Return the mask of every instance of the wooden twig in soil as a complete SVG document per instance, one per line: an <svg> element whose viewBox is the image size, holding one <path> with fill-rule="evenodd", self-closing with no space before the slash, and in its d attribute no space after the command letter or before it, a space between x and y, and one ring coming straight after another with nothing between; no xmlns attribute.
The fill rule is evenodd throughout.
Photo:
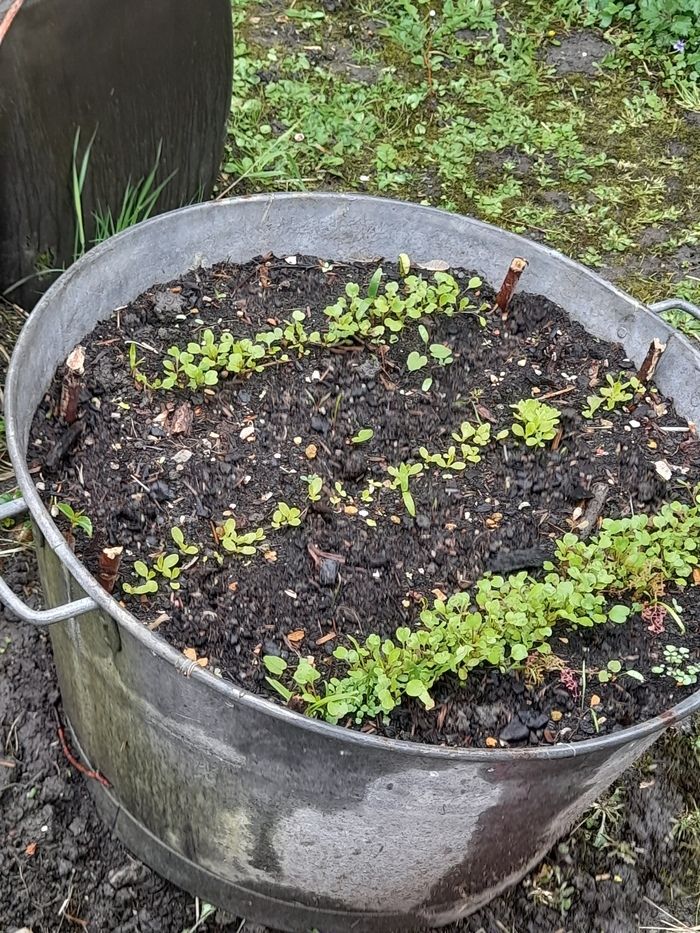
<svg viewBox="0 0 700 933"><path fill-rule="evenodd" d="M641 384L640 388L636 392L628 407L629 412L633 412L642 400L646 394L648 384L654 376L661 357L666 348L666 344L661 342L658 338L654 338L651 342L644 360L637 373L637 378Z"/></svg>
<svg viewBox="0 0 700 933"><path fill-rule="evenodd" d="M658 338L654 338L651 343L644 360L637 374L637 378L644 386L654 377L656 369L662 355L666 348L666 344L661 342Z"/></svg>
<svg viewBox="0 0 700 933"><path fill-rule="evenodd" d="M606 483L600 482L594 484L592 488L592 496L587 505L581 521L576 530L581 539L587 538L592 532L601 514L610 491L610 486Z"/></svg>
<svg viewBox="0 0 700 933"><path fill-rule="evenodd" d="M68 357L66 361L59 406L59 416L68 424L72 424L77 420L80 395L83 385L82 378L84 374L85 350L83 346L77 346Z"/></svg>
<svg viewBox="0 0 700 933"><path fill-rule="evenodd" d="M123 547L118 547L106 548L102 550L99 560L97 579L106 592L112 594L118 575L123 552Z"/></svg>
<svg viewBox="0 0 700 933"><path fill-rule="evenodd" d="M54 708L54 714L57 724L57 731L59 740L63 753L70 764L79 772L87 778L94 779L107 788L111 786L107 779L98 771L86 768L81 762L77 760L68 747L65 737L64 729L60 721L57 711Z"/></svg>
<svg viewBox="0 0 700 933"><path fill-rule="evenodd" d="M499 309L505 313L522 274L528 265L528 261L522 258L516 257L512 261L499 291L497 294L492 311Z"/></svg>

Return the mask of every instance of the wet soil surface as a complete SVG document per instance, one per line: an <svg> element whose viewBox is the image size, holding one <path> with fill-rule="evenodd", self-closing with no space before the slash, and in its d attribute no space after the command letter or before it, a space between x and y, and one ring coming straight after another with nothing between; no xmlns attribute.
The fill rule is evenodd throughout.
<svg viewBox="0 0 700 933"><path fill-rule="evenodd" d="M389 348L345 347L342 352L314 349L308 357L203 391L141 391L130 374L127 348L136 341L142 372L155 379L169 346L201 339L205 328L251 337L304 310L306 330L325 329L323 309L336 301L349 281L366 290L377 265L344 265L302 257L262 257L242 266L222 264L150 290L99 326L88 339L78 432L58 418L62 373L58 373L34 423L30 454L43 493L86 511L96 527L92 541L77 531L76 550L95 575L102 548L123 546L122 581L138 583L130 569L137 558L152 565L157 554L176 551L169 531L176 525L198 553L183 557L179 591L162 581L157 593L144 599L119 593L130 610L169 641L250 690L268 692L260 655L314 656L319 669L332 669L332 651L347 636L390 635L398 625L414 625L424 601L467 587L485 571L509 572L539 566L552 550L552 539L579 525L602 483L605 493L602 514L615 517L657 511L664 501L688 500L690 487L700 479L699 441L659 394L650 395L631 412L621 408L586 421L580 411L607 374L634 373L621 347L594 339L544 297L523 293L514 298L507 320L487 312L485 328L475 314L435 315L425 321L431 342L449 347L455 362L407 371L407 353L426 349L416 328L409 326ZM600 626L582 636L561 628L555 652L573 671L594 673L614 658L645 675L644 684L623 676L603 685L589 675L587 690L563 687L558 670L527 684L519 674L475 671L465 686L447 679L435 689L436 708L428 713L414 700L393 713L389 722L366 726L393 737L456 745L574 741L630 725L668 708L693 689L651 674L665 640L698 652L698 602L679 592L687 633L653 634L638 615L624 626ZM410 483L418 514L409 516L398 491L384 487L388 466L418 459L418 447L444 453L463 420L491 424L493 434L513 423L510 405L533 395L559 408L561 436L539 451L510 440L481 448L481 461L460 472L428 467ZM223 521L233 516L241 533L265 528L265 542L253 559L217 558ZM474 308L491 306L494 295L460 270L454 275ZM279 501L304 510L300 527L271 529L271 517ZM303 478L313 473L323 478L321 500L309 503ZM352 442L368 427L375 433L366 443ZM384 262L385 276L398 279L396 267Z"/></svg>
<svg viewBox="0 0 700 933"><path fill-rule="evenodd" d="M41 933L187 933L195 923L195 901L134 860L98 819L84 780L68 763L57 741L56 716L62 717L48 635L9 619L0 609L0 930L9 933L22 928ZM445 929L449 933L634 933L660 915L644 898L665 906L674 916L692 923L692 906L679 898L679 888L697 883L697 867L690 868L681 841L671 833L674 821L700 792L699 768L693 768L692 738L676 732L654 748L641 765L625 774L613 797L591 810L587 820L528 880L468 920ZM197 929L207 933L276 933L219 912ZM26 596L35 589L36 570L32 563L14 558L10 574L6 565L1 568L13 588ZM38 606L39 597L29 595L29 601Z"/></svg>

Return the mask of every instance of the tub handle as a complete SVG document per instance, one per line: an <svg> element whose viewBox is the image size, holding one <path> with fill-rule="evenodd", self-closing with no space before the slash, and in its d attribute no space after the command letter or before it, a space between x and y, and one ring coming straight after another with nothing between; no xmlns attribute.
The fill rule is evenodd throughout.
<svg viewBox="0 0 700 933"><path fill-rule="evenodd" d="M20 598L16 596L0 576L0 601L19 618L23 621L40 627L44 627L88 612L97 608L96 603L88 597L55 608L39 611L31 609ZM19 498L0 505L0 521L17 516L27 511L27 506L23 498Z"/></svg>
<svg viewBox="0 0 700 933"><path fill-rule="evenodd" d="M700 307L689 301L684 299L676 299L672 298L659 301L648 305L649 310L657 314L660 314L666 311L673 310L682 310L700 321Z"/></svg>

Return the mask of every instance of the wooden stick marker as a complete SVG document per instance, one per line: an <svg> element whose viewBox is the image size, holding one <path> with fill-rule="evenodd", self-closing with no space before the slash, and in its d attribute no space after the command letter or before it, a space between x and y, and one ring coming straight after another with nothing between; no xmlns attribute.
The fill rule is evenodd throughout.
<svg viewBox="0 0 700 933"><path fill-rule="evenodd" d="M493 310L499 309L505 313L522 274L529 264L525 259L516 257L512 261L504 279L503 283L496 297Z"/></svg>
<svg viewBox="0 0 700 933"><path fill-rule="evenodd" d="M84 374L85 350L83 346L77 346L68 357L66 361L59 407L59 416L68 424L72 424L77 420L80 395L83 383L82 378Z"/></svg>

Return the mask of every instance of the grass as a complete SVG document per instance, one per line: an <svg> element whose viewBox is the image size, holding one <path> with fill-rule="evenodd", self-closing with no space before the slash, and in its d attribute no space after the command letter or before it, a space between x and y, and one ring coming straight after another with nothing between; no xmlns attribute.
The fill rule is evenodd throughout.
<svg viewBox="0 0 700 933"><path fill-rule="evenodd" d="M90 246L100 243L112 236L150 217L156 206L161 193L177 172L172 172L160 182L156 181L162 154L162 142L158 145L153 164L147 175L136 182L128 181L119 206L114 214L110 206L99 204L92 217L93 234L88 242L86 231L90 225L85 213L83 198L85 184L88 174L92 149L95 139L94 133L80 156L80 128L74 138L71 174L71 191L75 225L74 261L81 257Z"/></svg>
<svg viewBox="0 0 700 933"><path fill-rule="evenodd" d="M667 71L659 54L641 58L638 47L628 49L615 31L605 37L621 50L607 58L598 76L558 75L546 61L574 29L585 25L585 5L566 0L545 4L539 0L495 5L489 2L431 4L398 0L364 0L356 15L327 14L319 3L308 2L288 15L283 4L235 0L236 56L231 129L221 188L229 193L282 189L346 188L414 199L473 214L547 242L594 267L610 270L643 299L666 297L673 286L665 267L682 272L678 250L699 246L697 147L699 129L687 120L688 107L700 109L696 86Z"/></svg>

